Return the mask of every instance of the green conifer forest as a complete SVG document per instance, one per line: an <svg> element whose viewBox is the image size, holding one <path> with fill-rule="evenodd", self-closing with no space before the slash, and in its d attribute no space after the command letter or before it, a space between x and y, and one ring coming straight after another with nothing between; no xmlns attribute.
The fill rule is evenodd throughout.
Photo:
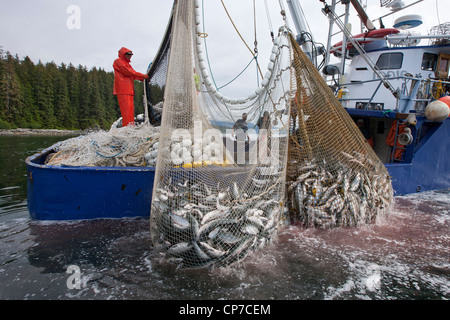
<svg viewBox="0 0 450 320"><path fill-rule="evenodd" d="M57 65L53 62L44 63L40 61L35 65L28 56L22 59L7 52L0 47L0 129L28 128L35 129L55 129L82 130L97 127L104 129L109 129L112 123L120 117L120 111L117 100L113 93L114 73L96 68L88 69L81 65L77 67L71 64L65 64ZM135 81L135 114L143 113L143 82Z"/></svg>

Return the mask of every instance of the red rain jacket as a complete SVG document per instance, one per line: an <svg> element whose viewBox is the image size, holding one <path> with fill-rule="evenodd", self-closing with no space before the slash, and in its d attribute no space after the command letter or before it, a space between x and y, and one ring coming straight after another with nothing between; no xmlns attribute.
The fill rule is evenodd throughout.
<svg viewBox="0 0 450 320"><path fill-rule="evenodd" d="M123 94L130 95L134 95L134 80L138 80L143 81L145 76L144 74L135 71L130 65L130 61L125 58L125 53L132 51L128 49L123 47L118 52L119 58L115 60L113 64L115 77L114 82L113 95Z"/></svg>
<svg viewBox="0 0 450 320"><path fill-rule="evenodd" d="M393 147L395 143L396 148L394 156L395 159L401 161L404 150L399 148L404 148L404 146L400 144L401 143L397 141L398 134L399 135L405 131L404 128L405 130L406 125L400 123L398 127L397 138L395 134L397 129L397 120L394 120L392 124L389 132L387 137L385 141L387 145Z"/></svg>

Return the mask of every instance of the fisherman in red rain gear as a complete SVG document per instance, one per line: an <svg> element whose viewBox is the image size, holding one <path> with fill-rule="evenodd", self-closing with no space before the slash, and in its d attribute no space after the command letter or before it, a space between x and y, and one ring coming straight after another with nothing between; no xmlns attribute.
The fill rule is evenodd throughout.
<svg viewBox="0 0 450 320"><path fill-rule="evenodd" d="M132 51L123 47L118 51L119 58L115 60L113 64L114 70L114 83L113 94L117 96L122 118L122 126L125 127L130 123L134 123L134 80L142 81L149 78L148 74L143 74L135 71L130 65L130 61L133 54Z"/></svg>

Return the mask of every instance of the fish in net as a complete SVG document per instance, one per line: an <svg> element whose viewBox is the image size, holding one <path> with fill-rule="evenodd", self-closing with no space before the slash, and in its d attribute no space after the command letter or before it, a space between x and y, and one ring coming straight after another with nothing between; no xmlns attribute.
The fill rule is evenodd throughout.
<svg viewBox="0 0 450 320"><path fill-rule="evenodd" d="M287 181L289 202L288 206L295 219L306 225L324 228L337 227L350 227L373 222L388 211L393 201L393 191L390 177L386 169L350 116L335 97L307 56L301 50L291 35L290 37L294 52L293 59L297 88L291 108Z"/></svg>
<svg viewBox="0 0 450 320"><path fill-rule="evenodd" d="M175 2L173 13L170 56L168 65L159 143L159 150L155 175L150 221L152 242L164 259L180 268L202 268L228 265L245 257L251 252L263 247L275 238L284 211L289 122L289 111L292 92L291 48L287 28L282 28L274 44L267 72L260 86L250 96L242 98L228 98L217 90L209 73L202 46L201 11L198 1ZM266 112L269 116L257 132L253 130L232 129L234 123L246 112L248 122L256 123ZM219 128L213 124L218 122L229 123L226 127Z"/></svg>

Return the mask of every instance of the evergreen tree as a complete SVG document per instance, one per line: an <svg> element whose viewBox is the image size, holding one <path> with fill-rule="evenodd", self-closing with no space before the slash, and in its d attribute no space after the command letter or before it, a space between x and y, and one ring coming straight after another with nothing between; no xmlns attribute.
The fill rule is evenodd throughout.
<svg viewBox="0 0 450 320"><path fill-rule="evenodd" d="M75 113L71 106L65 74L65 67L64 65L60 68L64 73L59 73L57 76L55 86L55 113L58 123L58 128L74 129L77 125L77 121L75 117Z"/></svg>
<svg viewBox="0 0 450 320"><path fill-rule="evenodd" d="M20 63L17 73L20 80L22 94L23 96L24 107L24 111L23 118L21 123L16 124L21 127L40 128L42 124L42 120L40 117L39 111L35 101L35 96L33 90L35 83L35 66L28 56Z"/></svg>
<svg viewBox="0 0 450 320"><path fill-rule="evenodd" d="M99 76L97 68L93 68L89 74L89 103L90 105L88 109L89 111L88 115L93 125L97 125L101 127L106 127L107 125L106 120L105 122L106 115L104 101L101 95L99 83Z"/></svg>
<svg viewBox="0 0 450 320"><path fill-rule="evenodd" d="M42 120L41 127L44 128L55 128L57 125L57 120L54 114L54 92L53 83L49 74L46 68L50 68L48 63L45 67L41 62L39 62L36 69L34 93L35 95L35 100L39 111L39 115Z"/></svg>
<svg viewBox="0 0 450 320"><path fill-rule="evenodd" d="M78 107L78 111L77 113L78 117L78 121L80 129L86 129L92 127L93 125L90 118L89 111L90 102L89 101L89 86L88 73L87 68L80 65L77 70L79 74L79 86Z"/></svg>
<svg viewBox="0 0 450 320"><path fill-rule="evenodd" d="M3 121L12 125L16 122L23 113L24 106L23 102L23 98L19 80L16 74L15 68L16 60L8 52L7 54L6 61L3 62L2 78L0 80L0 116Z"/></svg>
<svg viewBox="0 0 450 320"><path fill-rule="evenodd" d="M120 117L120 110L117 99L113 94L114 73L95 68L89 70L83 66L75 67L71 64L58 66L53 62L44 64L40 61L35 65L28 56L21 61L17 55L14 57L0 46L0 128L11 128L15 127L30 128L84 129L99 126L104 129L109 129L112 123ZM144 113L143 92L143 83L135 81L135 114ZM150 89L157 93L158 99L161 91L159 87Z"/></svg>

